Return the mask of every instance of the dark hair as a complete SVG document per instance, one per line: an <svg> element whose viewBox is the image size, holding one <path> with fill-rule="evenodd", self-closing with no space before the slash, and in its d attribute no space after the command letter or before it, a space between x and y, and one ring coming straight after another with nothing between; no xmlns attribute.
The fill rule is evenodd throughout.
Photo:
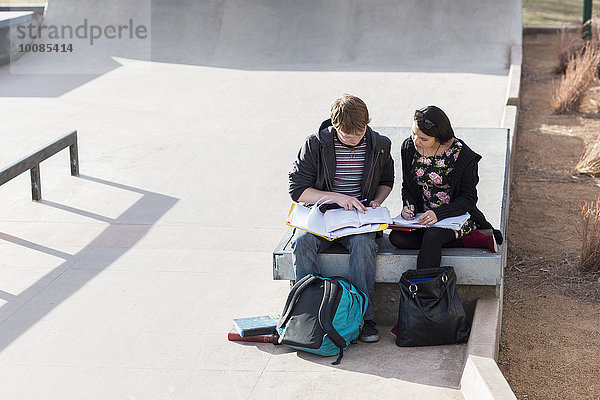
<svg viewBox="0 0 600 400"><path fill-rule="evenodd" d="M431 105L415 111L414 117L413 117L416 122L419 129L426 135L436 138L440 143L444 143L455 137L450 121L444 111L435 106Z"/></svg>

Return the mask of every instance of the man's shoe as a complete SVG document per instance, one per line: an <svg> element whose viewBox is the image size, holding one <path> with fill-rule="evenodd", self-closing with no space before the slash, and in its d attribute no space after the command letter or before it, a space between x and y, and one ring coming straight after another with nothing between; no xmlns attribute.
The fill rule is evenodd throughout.
<svg viewBox="0 0 600 400"><path fill-rule="evenodd" d="M359 339L363 342L369 343L376 342L380 339L378 330L375 327L375 323L371 320L365 320L364 325L359 335Z"/></svg>

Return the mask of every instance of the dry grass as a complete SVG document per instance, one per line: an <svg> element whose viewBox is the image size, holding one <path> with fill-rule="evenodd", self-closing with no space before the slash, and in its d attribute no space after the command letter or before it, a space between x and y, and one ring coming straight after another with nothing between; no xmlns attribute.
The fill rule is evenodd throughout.
<svg viewBox="0 0 600 400"><path fill-rule="evenodd" d="M586 92L590 87L597 73L600 62L600 51L594 47L593 43L588 42L584 48L583 54L577 54L570 59L565 74L562 78L552 97L552 104L554 112L558 114L564 114L577 111Z"/></svg>
<svg viewBox="0 0 600 400"><path fill-rule="evenodd" d="M575 171L578 173L593 176L600 174L600 135L593 144L588 144L585 149L584 153L575 168Z"/></svg>
<svg viewBox="0 0 600 400"><path fill-rule="evenodd" d="M557 64L554 69L555 72L561 74L565 73L570 60L578 55L584 54L583 53L587 43L591 43L592 47L596 49L600 49L600 20L595 18L590 21L591 39L588 41L582 39L583 30L583 26L579 25L577 29L568 29L564 26L559 33L559 38L556 50Z"/></svg>
<svg viewBox="0 0 600 400"><path fill-rule="evenodd" d="M555 72L560 74L565 73L570 60L574 58L577 55L581 54L584 48L586 43L582 38L582 33L581 29L575 30L568 30L563 27L559 33L559 38L556 50L557 64L554 69Z"/></svg>
<svg viewBox="0 0 600 400"><path fill-rule="evenodd" d="M583 219L582 227L580 232L582 241L582 251L578 269L583 272L600 272L600 198L594 201L590 202L584 202L581 208L581 212Z"/></svg>

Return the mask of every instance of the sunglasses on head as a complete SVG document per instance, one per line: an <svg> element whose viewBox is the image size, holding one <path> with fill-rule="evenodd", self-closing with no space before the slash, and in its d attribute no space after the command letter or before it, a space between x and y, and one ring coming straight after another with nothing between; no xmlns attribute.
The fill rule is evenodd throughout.
<svg viewBox="0 0 600 400"><path fill-rule="evenodd" d="M428 119L426 119L423 112L419 110L415 110L414 119L421 126L426 129L429 129L435 126L436 124Z"/></svg>

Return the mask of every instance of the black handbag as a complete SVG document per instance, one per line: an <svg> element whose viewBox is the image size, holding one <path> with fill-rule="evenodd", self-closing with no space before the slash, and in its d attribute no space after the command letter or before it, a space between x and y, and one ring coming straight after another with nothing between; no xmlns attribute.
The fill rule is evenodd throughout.
<svg viewBox="0 0 600 400"><path fill-rule="evenodd" d="M398 321L396 335L396 344L401 347L438 345L462 342L467 340L470 332L470 325L461 302L456 292L456 275L453 267L439 267L404 271L399 282L400 288L400 300Z"/></svg>

